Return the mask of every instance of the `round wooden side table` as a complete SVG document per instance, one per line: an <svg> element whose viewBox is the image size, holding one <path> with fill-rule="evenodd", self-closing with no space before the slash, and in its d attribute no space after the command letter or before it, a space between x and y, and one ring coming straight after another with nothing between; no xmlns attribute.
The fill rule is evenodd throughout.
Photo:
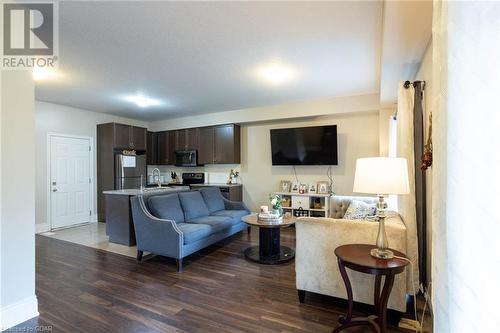
<svg viewBox="0 0 500 333"><path fill-rule="evenodd" d="M346 287L348 299L348 306L346 315L339 316L339 321L340 325L335 328L332 333L336 333L341 331L346 328L355 326L368 325L376 332L381 333L385 333L387 329L387 320L386 316L388 300L394 283L394 279L396 275L403 272L408 264L408 261L396 258L388 259L380 259L372 257L369 251L376 246L364 244L350 244L337 247L335 250L341 275ZM372 315L367 317L359 317L353 318L352 314L353 308L353 297L352 288L346 271L346 267L359 272L375 275L374 301L375 311L376 315ZM402 253L391 249L395 256L406 258L406 256ZM382 276L386 276L383 288L381 293L381 282Z"/></svg>
<svg viewBox="0 0 500 333"><path fill-rule="evenodd" d="M270 222L259 220L256 213L242 217L242 220L249 225L259 227L259 246L252 246L244 250L245 257L250 260L258 263L271 265L284 263L294 258L295 254L294 250L288 247L280 245L280 229L295 224L296 218L292 217L285 217L279 222Z"/></svg>

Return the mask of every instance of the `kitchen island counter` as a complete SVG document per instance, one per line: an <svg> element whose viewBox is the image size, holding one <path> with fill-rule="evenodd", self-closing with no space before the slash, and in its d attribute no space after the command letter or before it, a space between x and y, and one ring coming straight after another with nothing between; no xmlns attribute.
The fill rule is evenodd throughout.
<svg viewBox="0 0 500 333"><path fill-rule="evenodd" d="M189 186L185 186L180 185L180 186L159 187L153 187L142 189L144 190L138 189L133 189L113 190L103 191L103 194L108 195L124 195L128 196L143 195L147 195L156 193L171 192L175 192L185 190L189 190Z"/></svg>
<svg viewBox="0 0 500 333"><path fill-rule="evenodd" d="M138 189L111 190L107 191L102 191L105 197L106 207L105 213L106 219L106 233L109 237L110 242L129 246L133 246L136 244L135 233L133 222L130 198L137 195L142 195L151 196L190 190L188 186L179 186L177 187L173 187L151 188L142 190Z"/></svg>

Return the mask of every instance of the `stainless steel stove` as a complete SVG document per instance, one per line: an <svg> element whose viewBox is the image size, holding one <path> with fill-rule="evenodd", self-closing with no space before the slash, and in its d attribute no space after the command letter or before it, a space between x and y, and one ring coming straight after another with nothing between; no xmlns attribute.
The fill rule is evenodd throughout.
<svg viewBox="0 0 500 333"><path fill-rule="evenodd" d="M185 185L200 184L204 184L205 182L205 176L203 172L199 172L201 173L182 173L182 184Z"/></svg>

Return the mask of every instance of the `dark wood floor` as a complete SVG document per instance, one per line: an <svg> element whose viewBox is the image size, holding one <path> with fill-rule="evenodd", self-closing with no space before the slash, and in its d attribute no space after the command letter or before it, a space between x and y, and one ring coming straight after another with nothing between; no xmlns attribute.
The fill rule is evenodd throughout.
<svg viewBox="0 0 500 333"><path fill-rule="evenodd" d="M40 316L19 326L25 328L41 325L51 326L53 332L211 332L330 332L337 323L337 316L344 311L343 307L329 298L318 295L307 295L306 304L299 304L295 287L294 262L279 266L258 265L244 259L241 251L258 240L258 230L253 230L251 236L244 232L187 258L183 272L177 274L174 261L156 256L150 256L141 264L131 258L42 236L36 237L36 291L38 298ZM289 246L294 246L294 228L282 232L282 242ZM347 332L367 332L367 328L358 328ZM391 328L390 332L409 332L401 329Z"/></svg>

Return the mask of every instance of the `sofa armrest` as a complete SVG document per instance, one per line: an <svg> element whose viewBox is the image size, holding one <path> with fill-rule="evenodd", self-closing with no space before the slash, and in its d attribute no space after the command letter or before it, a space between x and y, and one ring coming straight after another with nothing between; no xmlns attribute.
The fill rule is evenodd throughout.
<svg viewBox="0 0 500 333"><path fill-rule="evenodd" d="M179 259L182 257L183 234L174 221L170 220L155 218L147 209L142 196L131 197L132 214L135 230L137 246L138 250L151 252L157 254Z"/></svg>
<svg viewBox="0 0 500 333"><path fill-rule="evenodd" d="M228 210L245 210L249 212L251 212L250 211L244 202L235 201L231 201L223 197L225 209Z"/></svg>

